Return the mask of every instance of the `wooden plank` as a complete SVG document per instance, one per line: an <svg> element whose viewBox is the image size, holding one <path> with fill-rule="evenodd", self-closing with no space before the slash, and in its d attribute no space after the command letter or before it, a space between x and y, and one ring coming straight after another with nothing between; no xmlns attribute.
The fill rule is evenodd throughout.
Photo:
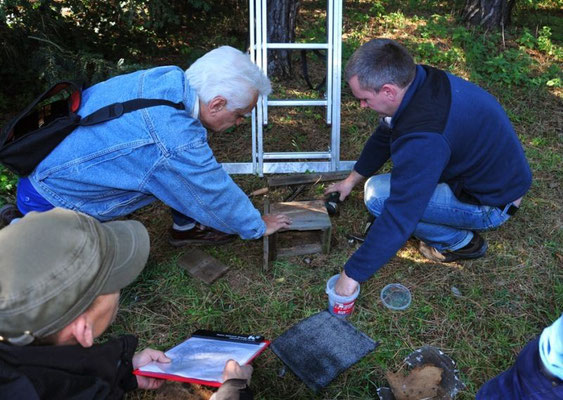
<svg viewBox="0 0 563 400"><path fill-rule="evenodd" d="M293 221L289 228L281 230L301 231L314 230L324 230L331 226L330 219L323 200L316 200L312 201L303 201L274 203L270 207L270 213L275 214L285 214Z"/></svg>
<svg viewBox="0 0 563 400"><path fill-rule="evenodd" d="M269 190L267 187L263 187L265 188L258 189L250 193L249 196L250 197L256 196L263 195L267 194Z"/></svg>
<svg viewBox="0 0 563 400"><path fill-rule="evenodd" d="M206 253L198 249L190 248L178 261L178 265L185 270L192 276L208 284L212 283L228 271L229 267L219 261Z"/></svg>
<svg viewBox="0 0 563 400"><path fill-rule="evenodd" d="M269 266L269 262L275 260L275 234L271 237L264 235L263 238L263 270L268 272ZM269 199L265 197L264 202L264 215L269 214L270 212L270 206Z"/></svg>
<svg viewBox="0 0 563 400"><path fill-rule="evenodd" d="M334 171L336 172L314 173L302 174L282 175L272 176L268 178L268 186L272 187L279 186L283 186L299 184L314 183L327 181L340 180L345 179L350 173L350 171Z"/></svg>
<svg viewBox="0 0 563 400"><path fill-rule="evenodd" d="M328 228L322 231L322 236L321 240L322 248L322 253L324 254L328 254L330 253L331 239L332 227L328 227Z"/></svg>
<svg viewBox="0 0 563 400"><path fill-rule="evenodd" d="M309 243L311 244L297 245L290 247L280 248L277 253L277 257L284 257L304 255L321 253L323 249L321 243Z"/></svg>

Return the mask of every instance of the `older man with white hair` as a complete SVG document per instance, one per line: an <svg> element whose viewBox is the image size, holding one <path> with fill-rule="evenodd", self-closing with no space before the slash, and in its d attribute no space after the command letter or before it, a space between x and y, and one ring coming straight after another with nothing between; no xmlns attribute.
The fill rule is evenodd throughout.
<svg viewBox="0 0 563 400"><path fill-rule="evenodd" d="M170 101L172 105L158 105L126 113L118 118L96 125L78 127L44 159L29 176L18 182L17 208L4 207L0 216L5 224L20 213L25 214L30 211L45 211L54 207L61 207L85 213L103 222L122 217L158 199L170 207L173 215L170 243L176 246L188 244L222 244L238 235L244 239L255 239L272 233L291 223L285 215L261 215L216 160L207 142L207 129L219 132L240 124L255 106L259 95L268 95L271 91L270 81L245 54L231 47L223 46L207 53L185 71L175 66L164 66L115 77L84 90L79 115L85 116L105 106L135 99L161 99Z"/></svg>

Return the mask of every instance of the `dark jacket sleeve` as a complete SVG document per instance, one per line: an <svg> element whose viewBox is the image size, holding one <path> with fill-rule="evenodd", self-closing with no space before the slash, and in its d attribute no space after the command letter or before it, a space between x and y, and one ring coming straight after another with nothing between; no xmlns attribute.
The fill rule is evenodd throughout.
<svg viewBox="0 0 563 400"><path fill-rule="evenodd" d="M0 359L0 400L17 399L40 400L39 394L38 394L30 380L24 375L18 372L19 371Z"/></svg>
<svg viewBox="0 0 563 400"><path fill-rule="evenodd" d="M133 335L126 335L85 349L81 345L60 346L25 346L21 347L0 345L0 400L4 399L4 394L16 389L20 392L18 396L7 398L30 399L78 399L82 400L107 399L120 399L127 392L137 388L136 378L132 373L132 358L138 341Z"/></svg>
<svg viewBox="0 0 563 400"><path fill-rule="evenodd" d="M218 391L214 394L210 400L252 400L253 396L252 392L244 379L229 379L222 384Z"/></svg>
<svg viewBox="0 0 563 400"><path fill-rule="evenodd" d="M379 125L373 134L369 138L366 143L359 158L354 167L354 170L361 175L365 177L369 177L379 170L390 157L390 149L391 133L390 129L385 122L381 121Z"/></svg>
<svg viewBox="0 0 563 400"><path fill-rule="evenodd" d="M369 232L364 243L352 256L345 265L345 270L347 275L358 282L362 282L368 279L387 262L392 258L414 231L427 206L429 201L450 158L450 148L442 135L433 133L412 133L393 141L392 154L393 167L391 175L390 197L385 201L381 215L376 219Z"/></svg>

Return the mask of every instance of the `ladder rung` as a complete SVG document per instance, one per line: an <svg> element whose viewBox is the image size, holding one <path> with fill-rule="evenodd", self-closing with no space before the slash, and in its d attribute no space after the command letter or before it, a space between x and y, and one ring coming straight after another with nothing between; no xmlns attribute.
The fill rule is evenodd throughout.
<svg viewBox="0 0 563 400"><path fill-rule="evenodd" d="M266 152L262 154L264 160L270 160L275 159L282 160L305 159L331 159L331 155L330 152Z"/></svg>
<svg viewBox="0 0 563 400"><path fill-rule="evenodd" d="M329 46L328 43L265 43L267 49L328 49Z"/></svg>
<svg viewBox="0 0 563 400"><path fill-rule="evenodd" d="M268 106L327 106L327 100L268 100L267 102Z"/></svg>

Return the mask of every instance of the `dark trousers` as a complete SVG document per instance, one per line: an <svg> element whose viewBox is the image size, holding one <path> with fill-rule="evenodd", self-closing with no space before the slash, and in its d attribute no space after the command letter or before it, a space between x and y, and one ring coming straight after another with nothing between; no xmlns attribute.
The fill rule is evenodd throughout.
<svg viewBox="0 0 563 400"><path fill-rule="evenodd" d="M516 362L511 368L495 377L484 384L476 395L476 400L550 400L563 399L563 382L556 378L550 378L542 372L542 364L539 353L538 343L539 337L527 344L518 356Z"/></svg>

